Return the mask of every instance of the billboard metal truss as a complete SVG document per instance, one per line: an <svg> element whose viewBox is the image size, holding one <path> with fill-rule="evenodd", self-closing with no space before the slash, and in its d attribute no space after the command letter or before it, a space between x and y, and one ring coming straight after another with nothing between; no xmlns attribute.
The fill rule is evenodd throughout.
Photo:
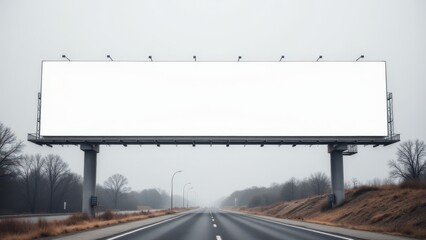
<svg viewBox="0 0 426 240"><path fill-rule="evenodd" d="M50 146L55 145L74 145L85 144L108 145L121 145L125 146L130 145L194 145L192 146L201 145L259 145L262 147L265 145L321 145L336 144L359 145L372 145L376 146L383 145L388 145L399 141L400 139L399 134L383 138L377 137L290 137L257 137L259 136L249 137L244 136L240 137L234 136L226 137L190 136L186 136L182 137L176 136L157 137L153 136L130 137L126 136L111 136L89 137L85 136L81 137L72 136L48 137L37 137L37 134L28 134L28 141L41 145L46 145Z"/></svg>

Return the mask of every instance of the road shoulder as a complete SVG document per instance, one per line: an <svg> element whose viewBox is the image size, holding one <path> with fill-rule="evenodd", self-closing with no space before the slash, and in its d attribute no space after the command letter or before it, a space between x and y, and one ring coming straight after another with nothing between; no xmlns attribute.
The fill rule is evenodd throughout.
<svg viewBox="0 0 426 240"><path fill-rule="evenodd" d="M328 233L336 234L349 237L358 238L369 240L416 240L415 238L411 238L400 236L391 235L380 233L364 231L331 226L312 223L294 220L278 218L266 216L249 214L230 210L222 210L222 211L234 213L267 220L276 222L310 229Z"/></svg>

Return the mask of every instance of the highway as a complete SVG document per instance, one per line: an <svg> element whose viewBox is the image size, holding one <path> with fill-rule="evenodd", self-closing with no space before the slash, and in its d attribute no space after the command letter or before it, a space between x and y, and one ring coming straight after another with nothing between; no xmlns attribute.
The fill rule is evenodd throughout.
<svg viewBox="0 0 426 240"><path fill-rule="evenodd" d="M268 220L252 216L244 215L212 208L203 208L177 217L119 234L105 239L108 240L134 240L138 239L145 240L165 240L169 239L178 240L253 240L313 240L358 240L358 238L347 237L291 225Z"/></svg>

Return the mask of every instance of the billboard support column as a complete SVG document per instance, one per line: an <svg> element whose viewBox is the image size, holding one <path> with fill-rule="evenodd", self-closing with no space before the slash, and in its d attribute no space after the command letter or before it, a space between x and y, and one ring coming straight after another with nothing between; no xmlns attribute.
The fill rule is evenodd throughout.
<svg viewBox="0 0 426 240"><path fill-rule="evenodd" d="M81 144L80 147L81 150L84 151L84 174L83 178L82 201L82 211L87 214L91 217L95 217L95 208L96 204L94 200L95 199L96 179L97 154L99 151L99 145L89 144Z"/></svg>
<svg viewBox="0 0 426 240"><path fill-rule="evenodd" d="M344 179L343 156L343 152L347 150L349 146L342 144L329 144L328 147L328 151L330 154L331 176L332 192L331 199L332 206L335 207L343 203L345 199L344 184Z"/></svg>

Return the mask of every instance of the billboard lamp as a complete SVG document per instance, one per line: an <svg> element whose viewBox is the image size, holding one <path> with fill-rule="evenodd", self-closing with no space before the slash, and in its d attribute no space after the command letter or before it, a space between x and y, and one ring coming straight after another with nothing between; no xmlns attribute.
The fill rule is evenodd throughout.
<svg viewBox="0 0 426 240"><path fill-rule="evenodd" d="M321 59L323 58L321 54L317 59L316 62L317 62Z"/></svg>
<svg viewBox="0 0 426 240"><path fill-rule="evenodd" d="M110 55L107 55L107 59L108 58L112 61L114 61Z"/></svg>
<svg viewBox="0 0 426 240"><path fill-rule="evenodd" d="M148 57L152 63L152 60L153 62L152 56L148 56Z"/></svg>
<svg viewBox="0 0 426 240"><path fill-rule="evenodd" d="M196 58L195 54L193 57L193 58L195 62L197 61Z"/></svg>
<svg viewBox="0 0 426 240"><path fill-rule="evenodd" d="M238 56L238 62L243 58L240 56Z"/></svg>
<svg viewBox="0 0 426 240"><path fill-rule="evenodd" d="M285 57L286 56L282 55L279 61L281 62Z"/></svg>
<svg viewBox="0 0 426 240"><path fill-rule="evenodd" d="M357 61L361 59L364 58L364 55L362 55L355 60Z"/></svg>
<svg viewBox="0 0 426 240"><path fill-rule="evenodd" d="M62 55L62 58L64 58L68 60L69 62L70 60L66 55Z"/></svg>

